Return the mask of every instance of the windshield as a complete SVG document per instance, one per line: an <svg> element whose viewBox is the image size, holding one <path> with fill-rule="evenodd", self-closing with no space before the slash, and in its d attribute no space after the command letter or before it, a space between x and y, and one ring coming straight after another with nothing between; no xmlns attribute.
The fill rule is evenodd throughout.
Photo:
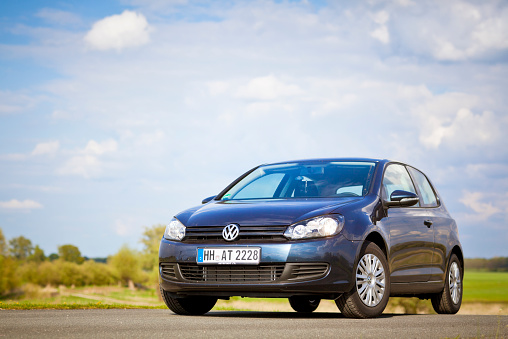
<svg viewBox="0 0 508 339"><path fill-rule="evenodd" d="M369 190L372 177L376 163L372 162L320 162L290 163L262 166L257 168L232 187L222 196L220 200L263 199L304 198L358 197L366 195Z"/></svg>

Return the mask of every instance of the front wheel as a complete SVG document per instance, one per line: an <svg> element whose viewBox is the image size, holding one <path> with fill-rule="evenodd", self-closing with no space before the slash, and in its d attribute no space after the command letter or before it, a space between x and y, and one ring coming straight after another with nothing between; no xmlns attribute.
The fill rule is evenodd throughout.
<svg viewBox="0 0 508 339"><path fill-rule="evenodd" d="M454 314L458 312L460 308L462 299L462 287L463 271L460 262L455 254L450 257L450 261L448 266L445 285L443 291L433 295L431 299L434 310L439 314Z"/></svg>
<svg viewBox="0 0 508 339"><path fill-rule="evenodd" d="M335 302L343 315L349 318L369 318L379 316L384 310L388 302L390 291L390 279L386 257L379 247L375 243L367 242L363 246L355 272L355 285L352 290L340 296Z"/></svg>
<svg viewBox="0 0 508 339"><path fill-rule="evenodd" d="M296 312L303 313L310 313L316 310L320 303L320 298L300 296L293 296L289 298L289 302L291 306Z"/></svg>
<svg viewBox="0 0 508 339"><path fill-rule="evenodd" d="M196 296L194 297L174 298L168 295L169 294L160 287L161 295L163 300L168 308L175 313L179 315L202 315L206 313L212 309L215 305L217 301L217 298Z"/></svg>

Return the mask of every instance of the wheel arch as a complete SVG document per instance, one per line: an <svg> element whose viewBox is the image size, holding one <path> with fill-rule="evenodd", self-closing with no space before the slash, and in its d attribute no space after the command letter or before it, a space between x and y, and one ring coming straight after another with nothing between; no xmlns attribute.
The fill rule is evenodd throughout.
<svg viewBox="0 0 508 339"><path fill-rule="evenodd" d="M458 245L455 245L452 249L450 253L450 258L452 254L455 254L457 257L460 263L462 268L462 272L464 272L465 267L464 266L464 259L463 255L462 250Z"/></svg>
<svg viewBox="0 0 508 339"><path fill-rule="evenodd" d="M388 251L386 243L383 237L379 232L375 231L374 231L370 233L369 233L367 237L365 238L364 243L367 242L372 242L376 244L382 251L384 254L388 262Z"/></svg>

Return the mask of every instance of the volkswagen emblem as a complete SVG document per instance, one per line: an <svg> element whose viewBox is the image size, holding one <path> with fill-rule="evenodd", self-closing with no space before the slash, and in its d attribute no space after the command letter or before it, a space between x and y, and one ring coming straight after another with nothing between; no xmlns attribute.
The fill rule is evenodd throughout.
<svg viewBox="0 0 508 339"><path fill-rule="evenodd" d="M223 238L227 241L231 241L235 240L238 236L240 231L238 225L234 224L228 224L228 225L224 227L222 234Z"/></svg>

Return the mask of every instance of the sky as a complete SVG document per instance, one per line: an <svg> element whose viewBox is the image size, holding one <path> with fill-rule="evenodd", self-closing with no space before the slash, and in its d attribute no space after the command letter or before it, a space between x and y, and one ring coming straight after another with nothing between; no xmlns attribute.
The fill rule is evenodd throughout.
<svg viewBox="0 0 508 339"><path fill-rule="evenodd" d="M457 220L465 257L508 256L508 1L415 0L367 1L285 1L123 0L113 1L0 1L0 227L8 240L23 234L49 254L65 243L76 245L86 257L103 257L116 253L123 244L139 249L143 228L168 223L176 213L199 204L203 198L216 194L241 174L258 164L306 158L339 157L388 158L408 163L424 171L435 185L452 216Z"/></svg>

